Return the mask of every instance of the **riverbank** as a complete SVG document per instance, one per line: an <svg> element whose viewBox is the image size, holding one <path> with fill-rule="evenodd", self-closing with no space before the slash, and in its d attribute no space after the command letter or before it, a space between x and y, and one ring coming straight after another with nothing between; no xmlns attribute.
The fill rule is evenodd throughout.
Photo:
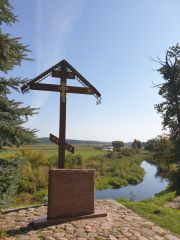
<svg viewBox="0 0 180 240"><path fill-rule="evenodd" d="M148 158L148 152L146 151L140 150L136 153L130 153L131 149L123 149L127 151L127 152L123 154L120 152L112 152L100 157L96 158L95 157L95 161L91 160L93 161L92 166L96 168L96 190L100 190L110 188L119 188L125 186L129 184L135 185L139 183L143 180L145 173L144 169L140 166L142 161L147 158ZM99 167L96 166L99 165Z"/></svg>
<svg viewBox="0 0 180 240"><path fill-rule="evenodd" d="M124 187L118 188L109 188L104 190L96 191L96 199L107 199L112 198L110 199L115 199L120 196L130 200L137 201L150 198L150 197L154 197L156 193L158 193L162 191L167 188L168 183L167 179L163 179L159 176L157 176L157 167L151 164L146 161L142 161L140 167L144 169L145 173L145 175L143 179L143 181L138 184L134 185L130 184Z"/></svg>
<svg viewBox="0 0 180 240"><path fill-rule="evenodd" d="M138 202L128 201L127 199L119 198L118 201L124 205L131 209L140 215L155 223L160 226L168 229L171 231L180 235L180 209L174 209L167 206L167 203L172 201L176 196L176 192L164 191L158 194L157 195L157 196L151 199L143 200Z"/></svg>
<svg viewBox="0 0 180 240"><path fill-rule="evenodd" d="M44 228L39 229L35 229L31 226L29 224L33 219L46 214L47 208L44 206L37 208L28 208L24 210L13 210L9 212L4 212L4 214L0 215L0 235L2 239L3 235L5 239L10 240L16 239L19 240L59 240L107 240L151 240L149 239L158 240L179 240L179 238L168 231L155 225L139 216L121 204L113 200L105 200L101 201L97 201L95 205L103 211L103 212L107 212L107 217L79 220Z"/></svg>
<svg viewBox="0 0 180 240"><path fill-rule="evenodd" d="M141 162L148 157L148 152L146 151L133 148L123 148L117 152L108 152L103 150L96 146L81 146L75 155L71 154L66 154L65 164L65 168L74 169L72 168L89 169L95 169L96 173L95 180L96 181L95 186L96 190L111 188L119 188L123 186L127 186L129 184L138 184L143 180L145 172L140 166ZM14 169L14 177L9 185L13 185L14 189L11 198L11 202L8 206L28 206L36 204L42 204L47 202L48 174L49 169L56 168L57 162L57 156L48 153L58 149L53 149L46 151L46 146L42 149L36 146L37 148L33 150L33 148L27 148L19 149L16 153L10 152L11 155L7 155L2 154L2 158L10 164L15 159L23 159L23 162ZM8 197L10 200L9 191L8 193ZM6 171L6 164L4 164Z"/></svg>

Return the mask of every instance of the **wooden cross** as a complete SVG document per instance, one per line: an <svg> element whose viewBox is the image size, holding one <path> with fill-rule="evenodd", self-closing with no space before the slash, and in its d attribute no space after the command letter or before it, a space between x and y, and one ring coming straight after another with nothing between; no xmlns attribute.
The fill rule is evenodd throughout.
<svg viewBox="0 0 180 240"><path fill-rule="evenodd" d="M97 104L100 103L101 95L94 86L93 86L75 69L65 60L61 61L41 74L36 77L21 88L23 93L30 89L35 90L40 90L49 91L60 92L60 121L59 134L59 138L51 134L50 135L50 140L55 143L59 146L58 155L58 168L62 169L64 166L65 154L65 150L67 150L74 154L74 147L69 144L65 142L66 128L66 93L86 94L93 95L97 98ZM50 75L53 77L60 78L60 85L52 84L38 83ZM67 79L75 79L81 83L84 87L67 86Z"/></svg>

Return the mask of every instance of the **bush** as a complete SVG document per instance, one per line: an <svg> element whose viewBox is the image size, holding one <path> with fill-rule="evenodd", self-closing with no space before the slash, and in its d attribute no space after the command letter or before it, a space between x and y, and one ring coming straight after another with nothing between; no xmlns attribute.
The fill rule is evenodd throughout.
<svg viewBox="0 0 180 240"><path fill-rule="evenodd" d="M135 185L140 181L135 177L131 177L133 176L129 177L128 176L127 180L129 184Z"/></svg>
<svg viewBox="0 0 180 240"><path fill-rule="evenodd" d="M9 206L13 199L14 194L17 192L18 186L19 175L18 168L19 170L19 165L23 163L23 159L21 159L17 158L8 160L9 159L4 159L0 158L0 193L1 191L0 198L0 206L6 207Z"/></svg>
<svg viewBox="0 0 180 240"><path fill-rule="evenodd" d="M40 166L34 169L32 167L30 164L26 164L28 165L23 165L20 169L20 173L21 177L19 181L18 193L23 192L33 193L40 190L42 188L47 188L48 180L48 175L49 167L45 166Z"/></svg>
<svg viewBox="0 0 180 240"><path fill-rule="evenodd" d="M48 197L48 193L47 189L41 189L40 191L36 192L35 193L33 197L33 200L36 202L43 203L47 203Z"/></svg>
<svg viewBox="0 0 180 240"><path fill-rule="evenodd" d="M123 180L119 178L112 178L107 182L114 188L119 188L123 186L128 185L128 182L125 180Z"/></svg>
<svg viewBox="0 0 180 240"><path fill-rule="evenodd" d="M46 159L45 154L46 153L42 150L38 151L38 152L34 150L33 151L30 147L28 150L28 148L26 149L22 149L21 152L22 157L26 158L31 164L33 168L35 168L40 165L43 165L48 166L49 164L48 159Z"/></svg>
<svg viewBox="0 0 180 240"><path fill-rule="evenodd" d="M80 168L82 164L82 159L81 155L77 154L76 155L68 154L65 158L65 167L68 168Z"/></svg>
<svg viewBox="0 0 180 240"><path fill-rule="evenodd" d="M121 184L117 181L113 179L112 179L108 182L113 188L117 188L121 187Z"/></svg>
<svg viewBox="0 0 180 240"><path fill-rule="evenodd" d="M32 204L33 200L33 195L31 193L23 192L21 193L19 193L14 199L14 203L15 207L17 205L21 206L25 206L31 204Z"/></svg>
<svg viewBox="0 0 180 240"><path fill-rule="evenodd" d="M47 162L48 160L48 165L52 168L57 167L58 156L57 155L53 155L49 157L48 156Z"/></svg>

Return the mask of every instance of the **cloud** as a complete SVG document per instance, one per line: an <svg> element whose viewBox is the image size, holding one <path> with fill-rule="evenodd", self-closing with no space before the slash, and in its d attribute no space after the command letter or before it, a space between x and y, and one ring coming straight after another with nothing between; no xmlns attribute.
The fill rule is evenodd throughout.
<svg viewBox="0 0 180 240"><path fill-rule="evenodd" d="M70 35L70 33L81 14L85 0L37 0L36 13L36 35L35 39L36 43L36 48L37 56L35 60L37 64L36 65L36 76L47 69L61 60L66 57L66 41ZM41 92L32 92L31 106L41 108L46 102L50 93L48 92ZM34 116L28 125L34 125L36 116Z"/></svg>
<svg viewBox="0 0 180 240"><path fill-rule="evenodd" d="M47 0L37 0L37 32L36 36L37 58L37 72L41 71L56 63L56 62L61 60L61 59L65 54L65 42L74 26L80 15L83 6L84 0L55 0L51 1Z"/></svg>

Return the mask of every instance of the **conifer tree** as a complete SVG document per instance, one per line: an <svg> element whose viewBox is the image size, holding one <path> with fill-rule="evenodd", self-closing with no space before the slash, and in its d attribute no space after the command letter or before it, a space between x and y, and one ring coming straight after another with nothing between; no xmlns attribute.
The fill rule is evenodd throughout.
<svg viewBox="0 0 180 240"><path fill-rule="evenodd" d="M3 25L11 25L17 21L17 16L14 16L13 9L8 0L1 0L0 3L0 151L6 146L19 146L24 143L31 141L35 136L35 130L31 130L23 126L23 122L27 121L28 116L31 116L36 113L34 109L29 107L24 107L21 102L14 100L10 100L9 97L12 91L19 91L21 85L27 81L19 77L12 77L6 78L7 74L11 70L16 66L21 64L22 60L28 60L27 55L29 51L27 46L23 45L20 41L20 37L13 37L9 34L3 32ZM17 183L17 170L20 159L8 160L0 158L0 204L7 204L9 200L11 195L15 192Z"/></svg>

